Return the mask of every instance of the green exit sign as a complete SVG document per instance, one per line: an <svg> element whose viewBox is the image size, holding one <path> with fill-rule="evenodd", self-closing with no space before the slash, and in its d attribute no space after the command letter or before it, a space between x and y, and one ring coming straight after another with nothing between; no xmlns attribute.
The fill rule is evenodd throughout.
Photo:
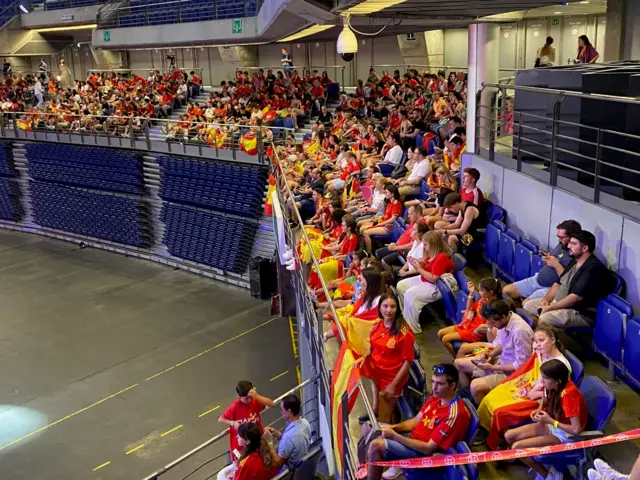
<svg viewBox="0 0 640 480"><path fill-rule="evenodd" d="M103 33L103 38L104 42L110 42L111 38L111 34L110 30L105 30Z"/></svg>
<svg viewBox="0 0 640 480"><path fill-rule="evenodd" d="M239 18L241 19L233 19L232 28L232 34L240 34L242 33L243 23L243 19Z"/></svg>
<svg viewBox="0 0 640 480"><path fill-rule="evenodd" d="M560 21L559 22L559 17L553 17L552 21L552 25L559 25Z"/></svg>

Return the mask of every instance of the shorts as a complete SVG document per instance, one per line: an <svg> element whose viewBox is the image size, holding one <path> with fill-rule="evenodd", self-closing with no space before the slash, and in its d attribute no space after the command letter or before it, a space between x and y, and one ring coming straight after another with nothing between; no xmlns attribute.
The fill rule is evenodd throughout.
<svg viewBox="0 0 640 480"><path fill-rule="evenodd" d="M473 379L482 378L489 387L491 391L492 390L503 382L507 377L503 372L487 374L484 370L477 367L475 367L472 374Z"/></svg>
<svg viewBox="0 0 640 480"><path fill-rule="evenodd" d="M543 298L549 289L549 287L545 287L539 284L537 280L538 274L514 283L514 285L523 298Z"/></svg>
<svg viewBox="0 0 640 480"><path fill-rule="evenodd" d="M484 341L486 339L477 337L473 332L473 330L463 329L458 326L455 326L456 332L460 337L461 341L465 343L475 343Z"/></svg>
<svg viewBox="0 0 640 480"><path fill-rule="evenodd" d="M562 444L571 443L572 440L569 437L568 433L563 430L559 428L554 427L553 425L549 425L549 430L551 435L559 439L561 443Z"/></svg>

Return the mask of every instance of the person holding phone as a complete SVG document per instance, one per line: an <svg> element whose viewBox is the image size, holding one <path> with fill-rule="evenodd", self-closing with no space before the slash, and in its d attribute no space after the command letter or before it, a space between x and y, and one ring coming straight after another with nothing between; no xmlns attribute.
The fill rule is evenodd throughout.
<svg viewBox="0 0 640 480"><path fill-rule="evenodd" d="M582 230L581 224L574 220L566 220L557 225L557 234L558 244L551 252L539 251L545 265L540 271L533 276L505 286L503 293L513 299L533 299L542 298L553 284L559 281L560 276L571 260L568 250L569 241L572 235Z"/></svg>
<svg viewBox="0 0 640 480"><path fill-rule="evenodd" d="M538 408L531 413L531 419L534 423L521 426L507 431L505 436L510 449L517 449L534 448L571 443L571 436L579 435L586 426L588 414L586 403L580 391L570 380L570 373L565 363L558 359L554 359L541 364L540 371L544 390L543 399ZM553 468L549 471L545 466L528 459L521 459L524 463L533 469L543 478L554 480L562 479L564 475Z"/></svg>

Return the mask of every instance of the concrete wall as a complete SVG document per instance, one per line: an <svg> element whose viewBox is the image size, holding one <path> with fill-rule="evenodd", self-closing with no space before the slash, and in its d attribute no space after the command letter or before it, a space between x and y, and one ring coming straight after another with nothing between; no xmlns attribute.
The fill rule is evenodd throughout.
<svg viewBox="0 0 640 480"><path fill-rule="evenodd" d="M447 30L444 30L444 65L457 67L459 66L466 67L468 64L468 29L451 29Z"/></svg>
<svg viewBox="0 0 640 480"><path fill-rule="evenodd" d="M640 245L637 240L640 236L640 223L612 210L591 203L579 197L562 190L550 186L536 179L501 166L474 154L464 154L462 161L462 168L473 166L481 172L479 186L491 201L503 207L507 212L507 226L544 248L551 248L557 243L555 226L563 220L572 219L579 221L585 229L595 234L597 241L597 255L613 270L618 272L625 280L627 287L627 298L635 307L640 308L640 287L637 280L640 269Z"/></svg>

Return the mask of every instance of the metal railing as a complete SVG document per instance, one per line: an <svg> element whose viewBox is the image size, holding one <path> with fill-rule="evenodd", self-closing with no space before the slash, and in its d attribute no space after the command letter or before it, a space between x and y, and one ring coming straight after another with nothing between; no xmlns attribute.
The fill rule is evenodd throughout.
<svg viewBox="0 0 640 480"><path fill-rule="evenodd" d="M370 68L374 68L376 71L381 70L390 70L390 74L394 70L404 70L405 73L412 69L423 71L429 70L432 73L437 73L438 70L453 71L468 71L468 66L433 65L417 64L376 64L374 65L370 65ZM499 71L512 73L517 71L517 69L506 69L500 68Z"/></svg>
<svg viewBox="0 0 640 480"><path fill-rule="evenodd" d="M286 69L281 65L276 66L267 66L245 67L240 67L236 68L235 75L237 79L241 72L250 72L249 79L251 82L252 73L262 70L266 73L270 69L274 74L278 72L286 73L288 71L297 71L300 76L304 76L305 72L311 72L316 69L320 74L324 71L326 71L329 78L334 82L339 79L341 88L344 88L345 84L345 65L329 65L295 66L287 67Z"/></svg>
<svg viewBox="0 0 640 480"><path fill-rule="evenodd" d="M638 218L637 202L640 198L640 135L612 128L612 118L636 117L640 112L640 99L546 88L484 83L477 95L475 146L476 153L485 155L492 161L505 162L519 172L523 172L546 181L552 186L567 189L595 203L603 204ZM606 116L597 112L609 112Z"/></svg>
<svg viewBox="0 0 640 480"><path fill-rule="evenodd" d="M68 8L75 8L110 3L114 0L57 0L53 1L49 0L28 0L22 3L31 11L38 11L42 10L46 11L51 10L56 10Z"/></svg>
<svg viewBox="0 0 640 480"><path fill-rule="evenodd" d="M98 142L98 138L107 138L106 146L153 150L153 142L169 142L183 145L193 145L201 149L231 150L234 159L238 151L242 151L242 136L248 133L254 135L256 140L255 154L264 159L267 143L282 144L294 130L281 127L234 124L140 117L131 117L111 115L93 115L46 113L32 113L27 116L21 113L4 112L0 114L0 137L5 138L41 141L48 141L103 146L104 142ZM226 134L224 140L215 137L216 130Z"/></svg>
<svg viewBox="0 0 640 480"><path fill-rule="evenodd" d="M292 274L293 284L299 311L304 317L301 330L310 342L315 371L323 381L321 385L329 391L331 366L328 364L323 336L323 317L325 313L330 313L335 320L339 336L342 342L348 341L346 335L338 319L338 315L331 299L332 297L321 275L318 275L323 293L327 299L327 307L320 312L316 312L312 299L307 281L308 268L298 268ZM348 403L349 396L347 392L342 396L340 407L343 413L344 424L338 427L343 429L343 448L344 456L342 464L342 471L338 472L341 479L346 480L355 480L358 469L357 445L351 434L349 426ZM286 180L279 167L280 161L276 147L274 153L278 164L273 167L277 182L277 191L281 206L289 206L289 217L294 219L298 225L305 225L293 199L293 195ZM310 266L320 272L318 260L314 254L310 244L310 240L304 228L302 228L299 236L285 220L285 233L287 244L296 257L296 261L299 266L304 266L297 254L297 239L309 247L311 262ZM371 420L374 430L380 428L363 384L360 380L357 386L366 412ZM337 445L334 445L334 452L337 452Z"/></svg>
<svg viewBox="0 0 640 480"><path fill-rule="evenodd" d="M192 470L187 476L191 475L197 471L204 473L211 473L210 478L214 478L216 472L230 463L229 458L228 446L226 442L217 452L209 452L209 447L221 446L219 442L227 437L230 429L228 428L207 440L143 479L146 480L157 480L163 475L190 460L195 460L195 456L201 453L208 453L208 459L197 459L197 465L191 465ZM311 424L312 443L319 439L320 429L319 409L317 403L317 397L303 398L302 392L304 387L312 387L317 388L318 378L314 376L274 399L275 406L264 410L268 411L272 408L277 409L280 401L289 394L297 394L302 400L301 408L302 416ZM266 425L272 427L282 422L284 417L280 417ZM208 471L203 472L204 467L208 467Z"/></svg>
<svg viewBox="0 0 640 480"><path fill-rule="evenodd" d="M139 5L132 5L98 13L97 22L99 28L121 28L152 25L159 25L223 19L234 19L257 15L260 3L256 0L245 0L234 2L228 2L224 0L212 0L204 4L197 3L190 0L176 0Z"/></svg>

